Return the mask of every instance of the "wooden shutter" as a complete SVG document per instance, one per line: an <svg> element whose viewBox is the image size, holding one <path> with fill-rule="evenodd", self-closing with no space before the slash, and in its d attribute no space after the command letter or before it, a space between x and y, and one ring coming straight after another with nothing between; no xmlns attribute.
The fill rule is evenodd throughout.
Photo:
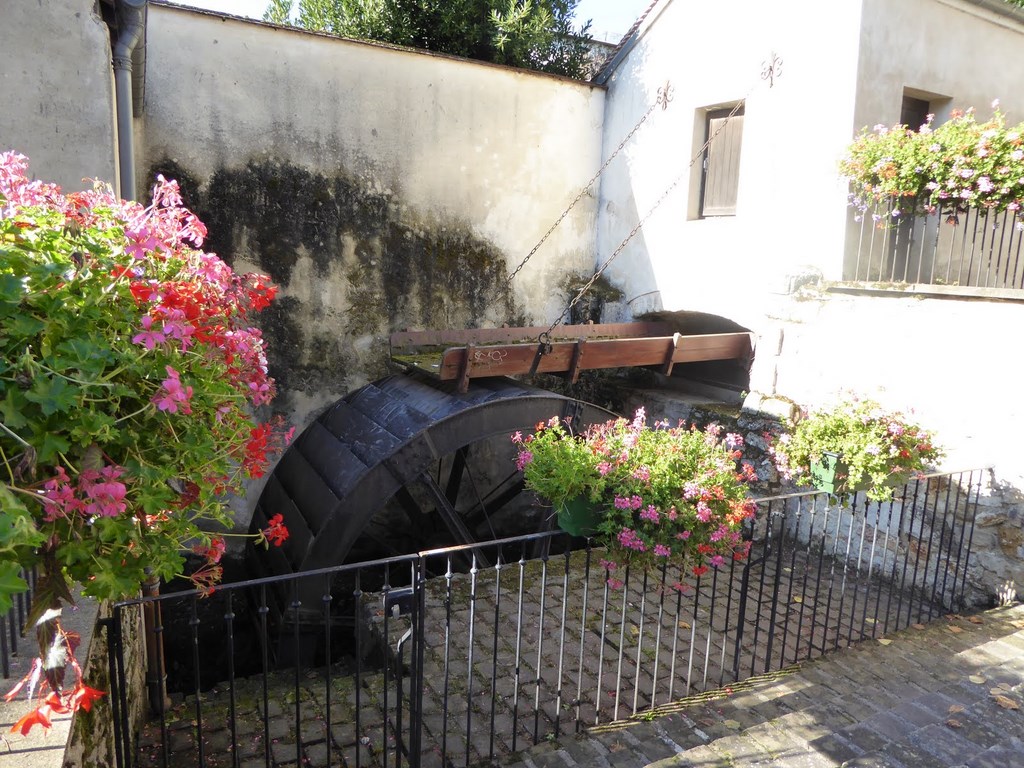
<svg viewBox="0 0 1024 768"><path fill-rule="evenodd" d="M705 153L701 215L705 217L735 215L737 198L744 113L742 108L730 118L731 108L708 113L706 136L714 137Z"/></svg>

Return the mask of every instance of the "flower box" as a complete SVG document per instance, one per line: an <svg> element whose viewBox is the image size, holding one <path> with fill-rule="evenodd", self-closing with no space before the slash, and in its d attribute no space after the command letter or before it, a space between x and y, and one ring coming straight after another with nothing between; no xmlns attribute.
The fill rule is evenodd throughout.
<svg viewBox="0 0 1024 768"><path fill-rule="evenodd" d="M811 483L818 489L836 496L842 496L853 492L867 490L870 486L869 481L863 480L848 487L849 466L838 453L831 452L824 452L818 460L811 462L810 471Z"/></svg>

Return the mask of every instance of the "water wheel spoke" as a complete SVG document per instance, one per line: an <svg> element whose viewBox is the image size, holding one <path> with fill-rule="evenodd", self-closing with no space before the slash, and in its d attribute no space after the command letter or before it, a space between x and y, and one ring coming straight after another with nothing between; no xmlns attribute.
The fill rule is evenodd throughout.
<svg viewBox="0 0 1024 768"><path fill-rule="evenodd" d="M455 453L452 460L452 466L445 487L445 496L448 500L450 504L455 505L459 494L463 477L467 469L467 464L468 446L458 449Z"/></svg>
<svg viewBox="0 0 1024 768"><path fill-rule="evenodd" d="M426 472L420 475L419 480L434 502L437 509L451 533L457 542L463 544L473 544L477 541L466 525L462 517L448 499L432 475ZM489 560L481 550L475 548L478 564L485 567L490 565Z"/></svg>

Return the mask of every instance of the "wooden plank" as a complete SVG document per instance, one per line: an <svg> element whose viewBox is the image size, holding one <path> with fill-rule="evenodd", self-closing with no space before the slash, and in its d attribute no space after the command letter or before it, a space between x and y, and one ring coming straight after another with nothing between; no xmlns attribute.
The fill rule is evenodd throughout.
<svg viewBox="0 0 1024 768"><path fill-rule="evenodd" d="M494 344L528 343L537 341L541 333L548 331L546 326L483 329L408 331L391 334L390 343L392 349L402 349L420 346L463 346L470 343L481 345ZM667 324L660 322L635 322L627 323L572 325L558 325L551 332L551 339L570 339L604 337L643 337L668 335L671 331Z"/></svg>
<svg viewBox="0 0 1024 768"><path fill-rule="evenodd" d="M441 380L458 380L463 377L471 378L520 375L531 371L537 351L537 344L511 344L483 347L446 349L436 373ZM672 335L652 338L593 339L586 341L586 358L579 360L579 370L589 370L636 366L665 366L667 347L676 340ZM671 359L672 363L730 359L748 359L752 350L750 333L680 335ZM537 373L563 373L571 371L578 346L576 342L553 342L549 353L542 356L536 369Z"/></svg>
<svg viewBox="0 0 1024 768"><path fill-rule="evenodd" d="M567 373L567 378L571 384L577 383L583 360L583 356L584 348L587 342L586 338L581 338L577 340L575 349L571 360L569 369Z"/></svg>
<svg viewBox="0 0 1024 768"><path fill-rule="evenodd" d="M673 358L681 338L681 334L675 333L672 337L667 349L665 362L664 362L661 373L667 376L671 375L674 364Z"/></svg>

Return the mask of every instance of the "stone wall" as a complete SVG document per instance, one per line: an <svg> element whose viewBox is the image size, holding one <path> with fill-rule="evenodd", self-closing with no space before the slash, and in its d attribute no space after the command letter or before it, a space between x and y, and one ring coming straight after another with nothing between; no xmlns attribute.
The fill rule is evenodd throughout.
<svg viewBox="0 0 1024 768"><path fill-rule="evenodd" d="M282 290L277 301L261 320L281 394L276 406L300 429L322 407L387 372L387 334L398 329L462 328L551 321L566 304L566 279L593 272L595 199L585 195L510 286L506 276L533 247L599 166L604 89L575 81L446 57L341 39L157 4L149 13L146 111L140 126L140 188L145 189L157 172L180 180L189 203L210 227L208 246L238 268L268 272Z"/></svg>
<svg viewBox="0 0 1024 768"><path fill-rule="evenodd" d="M0 151L14 150L29 157L33 177L56 182L69 191L91 187L88 178L116 182L113 87L109 30L96 12L97 0L63 0L45 3L3 2L3 27L0 31L0 139Z"/></svg>
<svg viewBox="0 0 1024 768"><path fill-rule="evenodd" d="M91 687L107 692L88 712L81 710L75 713L61 768L112 768L117 765L112 694L108 660L109 629L101 629L97 626L88 645L88 652L83 668L83 677ZM144 636L140 609L134 608L121 612L124 670L127 686L128 711L126 715L132 735L136 733L146 714L147 693L145 683L145 653ZM110 618L112 611L110 602L99 606L99 620Z"/></svg>

